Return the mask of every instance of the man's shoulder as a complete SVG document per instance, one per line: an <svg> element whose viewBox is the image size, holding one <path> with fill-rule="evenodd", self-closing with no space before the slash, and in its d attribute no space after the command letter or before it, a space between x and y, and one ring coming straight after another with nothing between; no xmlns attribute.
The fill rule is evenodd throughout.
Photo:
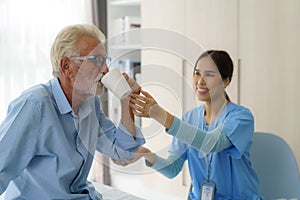
<svg viewBox="0 0 300 200"><path fill-rule="evenodd" d="M42 84L37 84L39 85L35 85L23 91L23 92L20 97L22 98L23 96L23 98L25 97L26 99L39 100L43 99L45 97L51 96L50 95L47 89L45 89L49 86Z"/></svg>
<svg viewBox="0 0 300 200"><path fill-rule="evenodd" d="M9 105L8 110L10 111L14 109L16 109L17 110L26 108L30 110L31 109L33 115L34 110L39 110L37 111L41 112L41 108L46 107L43 105L47 105L51 99L49 94L42 84L38 84L40 85L35 85L23 91L21 95L14 99Z"/></svg>
<svg viewBox="0 0 300 200"><path fill-rule="evenodd" d="M19 96L13 100L10 104L10 106L21 104L21 105L26 104L30 104L38 106L39 105L43 102L48 99L49 101L50 94L47 90L46 88L48 87L47 84L39 84L37 85L31 86L31 87L23 91L20 96Z"/></svg>

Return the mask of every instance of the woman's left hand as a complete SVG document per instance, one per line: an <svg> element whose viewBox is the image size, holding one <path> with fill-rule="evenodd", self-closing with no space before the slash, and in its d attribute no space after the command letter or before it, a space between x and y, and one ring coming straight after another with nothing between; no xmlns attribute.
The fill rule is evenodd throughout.
<svg viewBox="0 0 300 200"><path fill-rule="evenodd" d="M139 117L146 117L148 118L152 117L153 108L158 105L155 99L147 92L143 90L140 90L141 94L132 94L129 103L130 107L132 108L135 115Z"/></svg>
<svg viewBox="0 0 300 200"><path fill-rule="evenodd" d="M175 117L165 110L160 106L158 104L154 98L147 92L143 90L140 90L141 94L131 94L131 97L129 102L129 106L131 107L134 114L139 117L143 117L152 118L159 122L161 124L166 128L169 129L171 126L173 122L174 118Z"/></svg>

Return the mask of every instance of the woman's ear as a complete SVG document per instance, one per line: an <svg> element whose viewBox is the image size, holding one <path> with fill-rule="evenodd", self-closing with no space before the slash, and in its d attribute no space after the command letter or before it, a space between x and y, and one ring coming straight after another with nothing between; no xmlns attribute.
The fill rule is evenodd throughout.
<svg viewBox="0 0 300 200"><path fill-rule="evenodd" d="M224 88L225 88L229 85L230 81L229 77L228 77L223 80Z"/></svg>

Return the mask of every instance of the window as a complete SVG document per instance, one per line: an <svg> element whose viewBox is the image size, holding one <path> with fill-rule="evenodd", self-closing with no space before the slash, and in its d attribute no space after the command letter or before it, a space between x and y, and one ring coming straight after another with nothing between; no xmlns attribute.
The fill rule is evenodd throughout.
<svg viewBox="0 0 300 200"><path fill-rule="evenodd" d="M14 99L21 94L22 91L33 85L47 82L52 76L52 67L50 61L50 51L53 40L59 31L64 27L68 25L80 23L92 23L91 5L90 1L84 0L28 0L24 1L16 0L1 0L0 5L0 53L1 57L0 62L0 123L3 121L6 115L8 104Z"/></svg>

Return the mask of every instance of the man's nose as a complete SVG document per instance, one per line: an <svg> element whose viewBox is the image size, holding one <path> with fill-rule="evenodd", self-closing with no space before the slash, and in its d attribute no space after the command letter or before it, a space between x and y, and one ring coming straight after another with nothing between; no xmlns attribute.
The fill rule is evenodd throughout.
<svg viewBox="0 0 300 200"><path fill-rule="evenodd" d="M106 63L104 63L101 69L101 71L104 75L105 74L109 72L109 69Z"/></svg>

